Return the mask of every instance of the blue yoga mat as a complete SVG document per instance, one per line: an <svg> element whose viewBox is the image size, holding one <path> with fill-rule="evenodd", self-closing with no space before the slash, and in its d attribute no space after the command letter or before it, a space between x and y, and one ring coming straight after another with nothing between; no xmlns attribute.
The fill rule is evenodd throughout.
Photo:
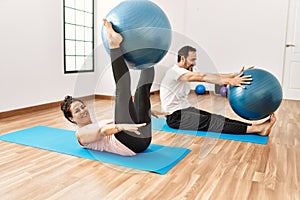
<svg viewBox="0 0 300 200"><path fill-rule="evenodd" d="M36 126L31 128L26 129L6 134L0 136L0 140L6 141L52 151L98 161L118 165L140 170L155 172L161 174L165 174L189 153L190 149L176 147L164 146L155 144L151 144L147 150L132 157L126 157L110 153L90 150L83 148L78 144L74 131L66 130L43 126Z"/></svg>
<svg viewBox="0 0 300 200"><path fill-rule="evenodd" d="M157 130L181 134L186 134L198 136L202 136L206 137L222 139L239 141L244 142L248 142L260 144L267 144L268 140L268 136L262 136L255 134L227 134L211 132L197 131L186 130L182 130L174 129L168 126L165 118L156 118L152 117L152 128L153 130Z"/></svg>

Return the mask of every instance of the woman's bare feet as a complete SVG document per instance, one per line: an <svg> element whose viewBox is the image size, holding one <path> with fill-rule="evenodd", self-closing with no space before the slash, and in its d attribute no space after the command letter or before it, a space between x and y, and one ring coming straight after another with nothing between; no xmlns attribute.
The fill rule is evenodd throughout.
<svg viewBox="0 0 300 200"><path fill-rule="evenodd" d="M274 124L275 124L276 120L275 114L273 112L270 116L270 119L266 122L263 123L265 126L263 130L260 134L260 135L265 136L269 135Z"/></svg>
<svg viewBox="0 0 300 200"><path fill-rule="evenodd" d="M111 49L118 48L119 48L121 43L122 43L123 39L123 37L112 28L112 24L105 19L103 19L103 23L106 28L107 39L110 47Z"/></svg>

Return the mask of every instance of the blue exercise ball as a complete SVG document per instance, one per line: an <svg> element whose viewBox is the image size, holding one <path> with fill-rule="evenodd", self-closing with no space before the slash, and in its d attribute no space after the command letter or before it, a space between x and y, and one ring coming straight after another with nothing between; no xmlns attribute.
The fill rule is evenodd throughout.
<svg viewBox="0 0 300 200"><path fill-rule="evenodd" d="M121 47L124 54L124 57L128 65L133 69L144 69L152 66L160 61L166 54L170 47L172 35L170 22L163 10L151 1L143 0L127 0L122 2L110 11L106 17L107 20L112 23L114 30L122 34L123 40ZM106 32L104 27L102 27L102 39L107 52L109 53L109 46L106 37Z"/></svg>
<svg viewBox="0 0 300 200"><path fill-rule="evenodd" d="M200 84L198 84L195 89L195 92L200 95L205 93L206 91L206 89L204 85Z"/></svg>
<svg viewBox="0 0 300 200"><path fill-rule="evenodd" d="M282 99L282 89L280 84L276 77L270 73L264 70L260 69L250 69L244 71L244 75L251 75L253 80L250 85L244 85L245 89L239 87L229 86L228 97L230 105L234 112L244 119L253 120L257 120L262 119L268 116L276 110L280 106Z"/></svg>

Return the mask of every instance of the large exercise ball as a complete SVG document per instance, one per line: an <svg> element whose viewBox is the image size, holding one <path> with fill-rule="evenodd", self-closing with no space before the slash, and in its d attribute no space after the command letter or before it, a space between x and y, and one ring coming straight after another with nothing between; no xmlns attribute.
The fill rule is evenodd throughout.
<svg viewBox="0 0 300 200"><path fill-rule="evenodd" d="M107 20L112 23L113 27L117 32L121 33L123 37L123 41L121 45L121 48L124 54L124 58L131 68L136 69L144 69L152 66L160 61L165 55L170 47L172 35L170 22L163 10L151 1L143 0L127 0L122 2L110 11L106 17ZM106 38L106 32L104 27L102 27L102 39L107 52L109 53L109 47Z"/></svg>
<svg viewBox="0 0 300 200"><path fill-rule="evenodd" d="M244 85L245 89L238 87L230 86L229 89L228 96L229 102L233 110L240 116L245 119L252 120L257 120L262 119L268 116L272 113L278 108L281 103L282 99L282 89L280 84L276 77L270 73L262 69L250 69L244 71L244 76L251 75L253 80L250 85Z"/></svg>

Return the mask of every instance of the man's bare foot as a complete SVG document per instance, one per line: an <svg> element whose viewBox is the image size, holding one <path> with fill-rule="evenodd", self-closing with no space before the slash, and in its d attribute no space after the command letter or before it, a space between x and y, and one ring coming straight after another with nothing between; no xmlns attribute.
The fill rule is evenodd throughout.
<svg viewBox="0 0 300 200"><path fill-rule="evenodd" d="M270 116L270 119L262 124L265 125L262 132L259 134L262 136L268 136L270 133L272 128L276 121L276 118L274 113L273 112Z"/></svg>
<svg viewBox="0 0 300 200"><path fill-rule="evenodd" d="M255 133L262 136L266 136L270 134L272 128L276 121L276 118L274 113L271 114L269 119L263 123L259 124L253 124L252 126L248 126L247 129L247 133L251 134L254 133Z"/></svg>
<svg viewBox="0 0 300 200"><path fill-rule="evenodd" d="M109 43L109 45L111 49L118 48L119 48L121 43L122 43L123 39L123 37L113 29L112 24L105 19L103 19L103 23L106 28L107 39Z"/></svg>

